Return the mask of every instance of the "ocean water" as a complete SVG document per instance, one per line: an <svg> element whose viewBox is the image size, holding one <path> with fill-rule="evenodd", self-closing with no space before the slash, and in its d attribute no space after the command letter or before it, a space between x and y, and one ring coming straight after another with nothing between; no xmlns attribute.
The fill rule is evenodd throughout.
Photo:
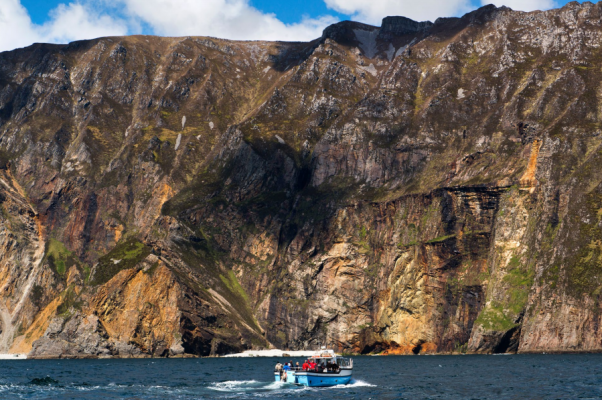
<svg viewBox="0 0 602 400"><path fill-rule="evenodd" d="M327 388L307 388L273 382L273 370L277 358L239 358L111 360L0 360L0 399L253 399L257 398L280 399L506 399L602 399L602 354L586 354L581 355L511 355L489 356L418 356L354 357L354 379L350 385Z"/></svg>

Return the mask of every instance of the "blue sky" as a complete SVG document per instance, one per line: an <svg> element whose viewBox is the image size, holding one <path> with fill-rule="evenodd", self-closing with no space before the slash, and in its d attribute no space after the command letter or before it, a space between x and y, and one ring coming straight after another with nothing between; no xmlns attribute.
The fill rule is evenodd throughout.
<svg viewBox="0 0 602 400"><path fill-rule="evenodd" d="M349 19L351 15L347 15L328 8L326 4L323 0L251 0L250 3L256 8L267 13L274 13L279 19L285 23L290 23L299 22L304 14L311 17L315 17L326 14L334 15L341 20ZM49 12L61 3L69 3L63 0L21 0L22 5L28 10L33 22L40 24L49 21ZM569 2L569 0L561 0L556 2L559 7ZM481 1L471 1L475 9L481 5ZM370 0L365 1L370 3Z"/></svg>
<svg viewBox="0 0 602 400"><path fill-rule="evenodd" d="M569 0L0 0L0 51L26 46L35 42L65 43L70 41L95 37L134 34L153 34L167 36L213 36L234 39L281 40L310 40L319 36L323 28L338 21L348 19L379 25L382 18L388 15L403 15L416 20L433 20L439 17L459 16L485 4L506 5L516 10L528 11L561 7Z"/></svg>

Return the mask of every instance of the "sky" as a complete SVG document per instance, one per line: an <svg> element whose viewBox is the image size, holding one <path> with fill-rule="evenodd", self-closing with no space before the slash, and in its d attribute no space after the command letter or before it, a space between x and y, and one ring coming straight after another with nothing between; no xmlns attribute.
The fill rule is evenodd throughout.
<svg viewBox="0 0 602 400"><path fill-rule="evenodd" d="M566 4L569 0L0 0L0 51L24 47L36 42L62 43L98 37L137 34L148 34L166 36L209 36L241 40L274 40L307 41L319 37L326 26L344 20L353 20L379 26L383 17L391 15L402 15L419 21L428 20L434 21L438 17L460 16L483 5L492 3L498 6L505 5L516 10L528 11L555 8Z"/></svg>

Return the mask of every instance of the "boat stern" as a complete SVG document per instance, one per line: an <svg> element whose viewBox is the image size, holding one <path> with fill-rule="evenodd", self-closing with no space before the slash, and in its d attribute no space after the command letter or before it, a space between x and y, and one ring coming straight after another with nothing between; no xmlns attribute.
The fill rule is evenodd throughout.
<svg viewBox="0 0 602 400"><path fill-rule="evenodd" d="M285 383L297 384L298 383L296 377L295 372L293 371L287 371ZM282 381L280 373L276 372L274 374L275 380L276 382L280 382Z"/></svg>

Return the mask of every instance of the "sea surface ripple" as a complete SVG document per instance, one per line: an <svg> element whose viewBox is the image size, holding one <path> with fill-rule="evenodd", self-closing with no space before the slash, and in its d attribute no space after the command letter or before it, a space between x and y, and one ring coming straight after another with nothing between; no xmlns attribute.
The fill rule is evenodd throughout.
<svg viewBox="0 0 602 400"><path fill-rule="evenodd" d="M273 382L273 367L278 358L238 358L103 360L0 360L0 399L246 399L257 398L280 399L483 399L602 399L602 354L564 355L449 356L416 356L354 357L355 368L351 384L327 388L308 388Z"/></svg>

